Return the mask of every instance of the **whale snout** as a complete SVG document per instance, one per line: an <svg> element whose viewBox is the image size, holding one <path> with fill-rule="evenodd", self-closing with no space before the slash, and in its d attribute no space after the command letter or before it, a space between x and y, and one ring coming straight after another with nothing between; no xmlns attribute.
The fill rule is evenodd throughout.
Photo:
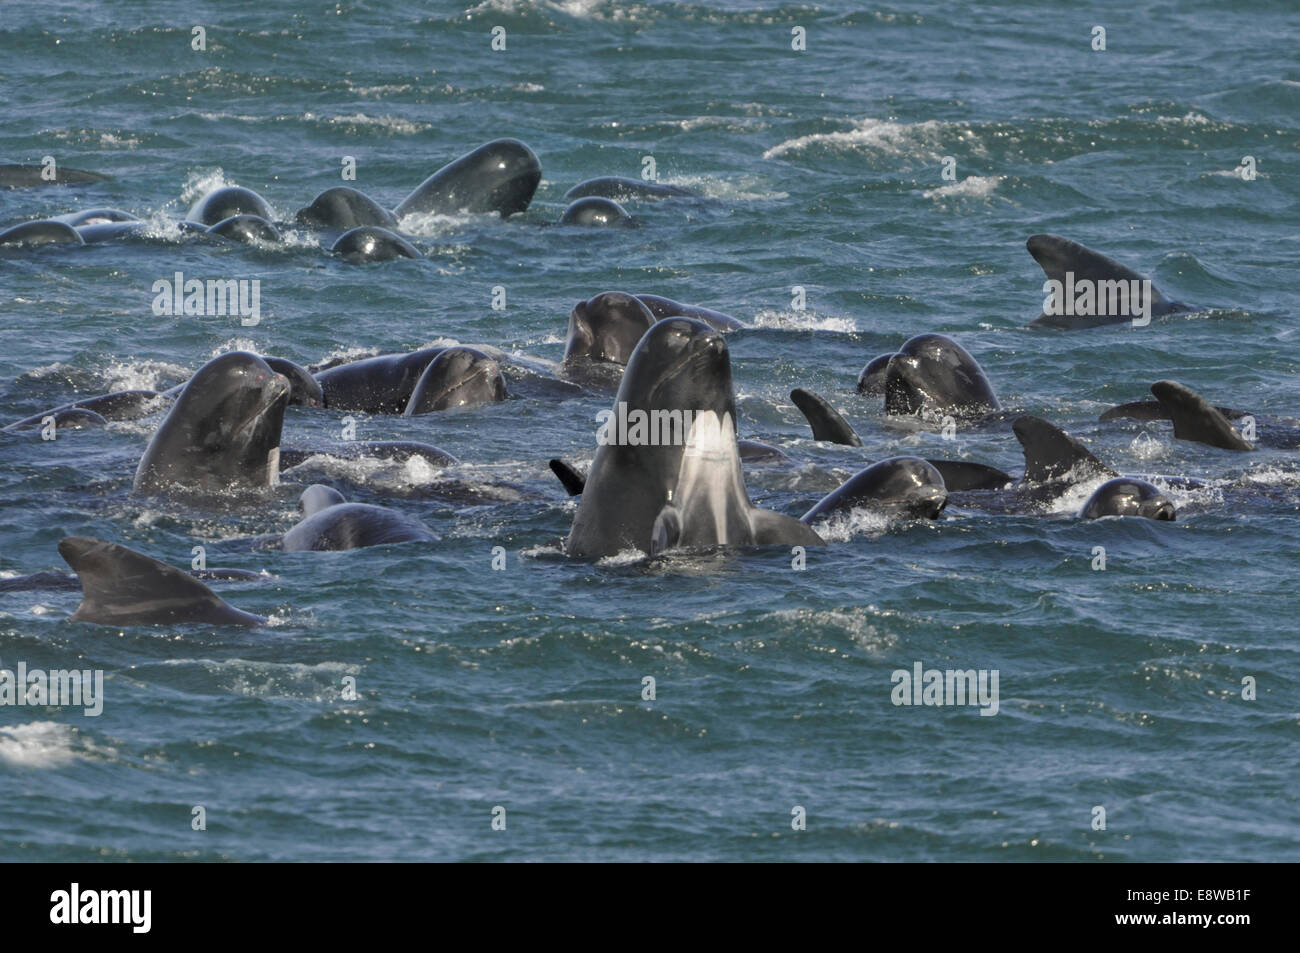
<svg viewBox="0 0 1300 953"><path fill-rule="evenodd" d="M257 382L261 389L264 402L268 405L283 397L287 399L292 389L291 383L287 377L276 372L270 372L258 375Z"/></svg>
<svg viewBox="0 0 1300 953"><path fill-rule="evenodd" d="M1169 521L1176 521L1176 509L1171 501L1166 500L1161 502L1155 507L1152 518L1156 520Z"/></svg>
<svg viewBox="0 0 1300 953"><path fill-rule="evenodd" d="M911 513L918 517L929 519L937 519L942 513L948 503L948 494L946 488L932 485L917 490L912 496L907 507Z"/></svg>

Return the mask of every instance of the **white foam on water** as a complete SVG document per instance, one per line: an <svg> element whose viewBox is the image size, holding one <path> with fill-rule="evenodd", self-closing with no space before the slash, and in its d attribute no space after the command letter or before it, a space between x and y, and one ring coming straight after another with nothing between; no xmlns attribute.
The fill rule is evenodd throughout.
<svg viewBox="0 0 1300 953"><path fill-rule="evenodd" d="M336 701L342 696L343 676L360 674L363 668L360 664L330 661L315 664L299 663L278 663L233 658L223 660L205 659L165 660L160 664L176 666L199 665L214 678L220 687L233 693L249 697L302 699L316 701ZM287 620L277 615L267 621L272 626L284 624Z"/></svg>
<svg viewBox="0 0 1300 953"><path fill-rule="evenodd" d="M1257 469L1251 469L1242 474L1242 479L1258 485L1277 486L1293 486L1300 485L1300 471L1289 469L1284 469L1274 465L1264 465Z"/></svg>
<svg viewBox="0 0 1300 953"><path fill-rule="evenodd" d="M70 725L49 721L38 721L14 726L0 727L0 761L10 766L26 768L54 768L66 765L100 750L82 741L77 730ZM106 749L102 749L103 753L112 753Z"/></svg>
<svg viewBox="0 0 1300 953"><path fill-rule="evenodd" d="M1158 116L1155 121L1160 124L1165 125L1173 125L1204 126L1213 124L1215 120L1212 120L1200 113L1192 111L1178 117Z"/></svg>
<svg viewBox="0 0 1300 953"><path fill-rule="evenodd" d="M318 363L326 364L341 360L345 364L375 356L380 353L379 349L371 346L350 346L332 351L324 355Z"/></svg>
<svg viewBox="0 0 1300 953"><path fill-rule="evenodd" d="M546 556L565 555L562 541L556 540L551 542L537 545L519 551L519 555L524 558L535 558ZM577 501L568 500L558 504L563 508L577 510Z"/></svg>
<svg viewBox="0 0 1300 953"><path fill-rule="evenodd" d="M422 485L434 482L445 468L435 467L423 456L411 456L405 462L402 469L401 478L410 485Z"/></svg>
<svg viewBox="0 0 1300 953"><path fill-rule="evenodd" d="M355 126L380 129L395 135L412 135L432 128L431 123L417 122L389 115L371 116L360 112L346 115L326 116L318 115L311 112L305 112L301 116L302 120L319 122L331 126Z"/></svg>
<svg viewBox="0 0 1300 953"><path fill-rule="evenodd" d="M224 112L201 112L197 114L202 118L211 121L217 121L230 120L250 123L254 123L267 121L267 117L243 114Z"/></svg>
<svg viewBox="0 0 1300 953"><path fill-rule="evenodd" d="M656 126L678 129L684 131L692 131L698 129L718 129L731 132L752 132L768 128L770 123L764 120L752 117L714 116L705 115L687 119L665 120L655 123Z"/></svg>
<svg viewBox="0 0 1300 953"><path fill-rule="evenodd" d="M1170 455L1171 447L1169 443L1143 430L1133 438L1129 445L1130 452L1140 460L1147 462L1164 458Z"/></svg>
<svg viewBox="0 0 1300 953"><path fill-rule="evenodd" d="M882 618L890 613L880 613L872 606L822 610L778 610L769 616L780 628L801 634L811 628L822 628L839 631L859 649L870 654L881 654L893 648L898 642L897 636L887 631L882 631Z"/></svg>
<svg viewBox="0 0 1300 953"><path fill-rule="evenodd" d="M781 311L769 309L757 313L752 320L753 327L792 330L823 330L841 332L854 332L858 330L853 318L823 315L809 310L800 311L788 310Z"/></svg>
<svg viewBox="0 0 1300 953"><path fill-rule="evenodd" d="M1059 496L1045 504L1044 512L1059 515L1077 515L1082 509L1096 489L1113 477L1106 475L1095 475L1084 481L1072 484Z"/></svg>
<svg viewBox="0 0 1300 953"><path fill-rule="evenodd" d="M169 388L175 383L187 379L191 374L190 370L180 365L150 360L134 360L129 359L109 364L100 371L103 377L106 394L124 390L157 390Z"/></svg>
<svg viewBox="0 0 1300 953"><path fill-rule="evenodd" d="M1248 181L1242 177L1242 167L1238 166L1231 169L1217 170L1202 174L1202 177L1225 177L1234 179L1244 182ZM1256 178L1270 178L1266 173L1256 169L1255 174Z"/></svg>
<svg viewBox="0 0 1300 953"><path fill-rule="evenodd" d="M409 213L399 220L400 230L406 234L423 238L436 238L457 232L472 224L497 222L501 220L496 212L480 213L461 212L452 215L431 212Z"/></svg>
<svg viewBox="0 0 1300 953"><path fill-rule="evenodd" d="M383 84L371 86L361 86L353 85L349 80L348 85L350 90L358 96L367 97L373 96L377 97L403 93L410 91L413 87L410 83L392 84Z"/></svg>
<svg viewBox="0 0 1300 953"><path fill-rule="evenodd" d="M613 4L607 0L484 0L464 11L467 17L488 13L515 15L537 8L559 13L577 19L632 21L638 20L645 11L641 6L624 3Z"/></svg>
<svg viewBox="0 0 1300 953"><path fill-rule="evenodd" d="M960 182L951 183L934 189L927 190L922 193L924 198L941 199L958 197L981 198L986 198L993 194L1004 177L995 175L993 176L969 176Z"/></svg>
<svg viewBox="0 0 1300 953"><path fill-rule="evenodd" d="M113 133L104 132L100 136L100 141L102 145L108 148L116 148L133 149L141 144L141 139L129 136L119 136Z"/></svg>
<svg viewBox="0 0 1300 953"><path fill-rule="evenodd" d="M1190 504L1205 505L1221 504L1224 499L1223 484L1216 482L1208 482L1200 486L1189 486L1180 482L1171 484L1164 477L1152 476L1147 480L1172 501L1177 511Z"/></svg>
<svg viewBox="0 0 1300 953"><path fill-rule="evenodd" d="M938 156L936 150L942 142L950 149L954 140L976 140L971 130L956 127L958 131L954 134L954 124L932 120L915 123L894 122L871 118L853 121L853 128L846 131L810 134L789 139L765 151L762 158L771 159L802 152L812 147L822 147L845 151L865 151L893 155L912 154Z"/></svg>
<svg viewBox="0 0 1300 953"><path fill-rule="evenodd" d="M209 355L209 360L223 354L235 351L245 351L257 354L260 345L251 339L243 338L232 338L214 348Z"/></svg>
<svg viewBox="0 0 1300 953"><path fill-rule="evenodd" d="M236 184L225 176L224 170L219 167L211 170L191 172L182 187L179 200L185 207L186 212L194 202L213 191L220 188L232 186Z"/></svg>
<svg viewBox="0 0 1300 953"><path fill-rule="evenodd" d="M788 193L770 188L764 179L753 175L742 175L731 178L724 178L706 175L681 175L659 180L659 184L675 185L693 190L707 198L729 202L756 202L788 198Z"/></svg>
<svg viewBox="0 0 1300 953"><path fill-rule="evenodd" d="M602 557L597 561L596 565L605 568L616 568L636 564L649 558L647 554L639 549L629 548L610 556Z"/></svg>
<svg viewBox="0 0 1300 953"><path fill-rule="evenodd" d="M811 528L827 542L845 542L857 536L877 536L887 531L893 522L886 514L868 507L860 507L844 512L837 512L826 519L817 521Z"/></svg>

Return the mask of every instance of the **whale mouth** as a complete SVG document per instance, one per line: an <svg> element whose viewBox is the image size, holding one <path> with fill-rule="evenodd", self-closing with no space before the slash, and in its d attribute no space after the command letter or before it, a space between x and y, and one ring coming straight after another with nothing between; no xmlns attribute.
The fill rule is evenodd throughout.
<svg viewBox="0 0 1300 953"><path fill-rule="evenodd" d="M261 398L253 403L247 415L240 420L233 429L233 433L242 433L258 426L267 412L273 408L277 402L288 398L291 391L291 385L288 379L283 375L273 372L270 378L259 379L254 383L261 386Z"/></svg>
<svg viewBox="0 0 1300 953"><path fill-rule="evenodd" d="M1174 505L1168 501L1160 503L1156 509L1152 517L1153 519L1163 521L1176 521L1176 513Z"/></svg>
<svg viewBox="0 0 1300 953"><path fill-rule="evenodd" d="M500 206L502 218L526 211L531 203L541 180L541 170L526 163L520 168L511 173L508 162L501 162L498 166L497 172L504 173L504 177L495 185L490 194L494 204Z"/></svg>

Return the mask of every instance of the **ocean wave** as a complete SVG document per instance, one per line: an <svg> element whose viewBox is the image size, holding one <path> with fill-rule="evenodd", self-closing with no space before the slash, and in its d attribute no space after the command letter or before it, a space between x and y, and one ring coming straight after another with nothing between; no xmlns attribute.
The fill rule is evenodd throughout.
<svg viewBox="0 0 1300 953"><path fill-rule="evenodd" d="M211 678L213 687L219 690L248 697L298 699L320 702L341 700L344 688L343 677L360 675L363 669L361 665L351 662L327 661L312 664L296 662L269 662L239 658L221 659L162 660L160 664L166 668L198 668Z"/></svg>
<svg viewBox="0 0 1300 953"><path fill-rule="evenodd" d="M513 16L529 14L541 11L560 14L578 20L636 21L644 18L650 9L638 4L613 3L608 0L540 0L483 0L465 11L466 18L490 14Z"/></svg>
<svg viewBox="0 0 1300 953"><path fill-rule="evenodd" d="M897 645L899 637L885 627L884 620L895 614L888 612L882 612L873 606L856 606L852 608L779 610L768 615L766 622L779 631L804 637L813 631L823 638L832 633L841 635L859 649L871 655L883 655Z"/></svg>
<svg viewBox="0 0 1300 953"><path fill-rule="evenodd" d="M788 192L772 189L764 179L753 175L744 175L724 178L719 176L703 175L683 175L663 180L662 184L670 184L692 189L707 198L734 203L778 200L788 198Z"/></svg>
<svg viewBox="0 0 1300 953"><path fill-rule="evenodd" d="M363 113L355 113L346 115L322 116L307 112L301 114L302 120L319 122L331 126L340 127L345 131L354 131L361 128L377 128L396 135L410 135L431 129L432 125L425 122L418 122L389 115L377 116L370 116Z"/></svg>

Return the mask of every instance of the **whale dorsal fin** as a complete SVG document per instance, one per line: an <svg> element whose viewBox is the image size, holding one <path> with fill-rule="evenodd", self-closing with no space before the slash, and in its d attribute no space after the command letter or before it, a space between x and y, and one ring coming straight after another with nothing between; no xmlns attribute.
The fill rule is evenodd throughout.
<svg viewBox="0 0 1300 953"><path fill-rule="evenodd" d="M1077 280L1142 280L1143 276L1109 257L1063 237L1049 234L1038 234L1030 237L1026 243L1026 248L1045 273L1048 279L1065 282L1066 272L1072 272Z"/></svg>
<svg viewBox="0 0 1300 953"><path fill-rule="evenodd" d="M183 571L120 545L89 537L67 537L59 543L59 553L77 574L82 588L82 601L71 619L113 625L179 624L196 622L213 624L260 625L265 620L234 608L215 595L207 586Z"/></svg>
<svg viewBox="0 0 1300 953"><path fill-rule="evenodd" d="M834 408L821 396L811 391L803 389L794 389L789 396L808 421L811 427L814 439L832 442L850 446L862 446L862 441L854 430Z"/></svg>
<svg viewBox="0 0 1300 953"><path fill-rule="evenodd" d="M1068 285L1067 273L1072 274L1076 285L1082 282L1141 282L1147 280L1144 276L1109 257L1071 240L1052 234L1035 234L1026 241L1026 249L1040 266L1048 279ZM1187 306L1166 298L1151 281L1149 307L1152 315L1188 310ZM1063 316L1042 314L1032 323L1056 326L1069 326L1072 322ZM1130 313L1139 313L1135 302L1130 307ZM1086 319L1084 323L1095 323L1096 319ZM1128 313L1119 317L1128 318Z"/></svg>
<svg viewBox="0 0 1300 953"><path fill-rule="evenodd" d="M1057 426L1041 418L1023 415L1014 422L1013 429L1023 449L1025 460L1024 481L1031 483L1048 483L1069 478L1076 482L1095 476L1118 476L1115 472L1103 464L1075 438Z"/></svg>
<svg viewBox="0 0 1300 953"><path fill-rule="evenodd" d="M1172 380L1162 380L1153 384L1150 390L1173 421L1175 438L1190 440L1225 449L1241 451L1255 450L1254 445L1245 439L1228 421L1223 412L1186 386Z"/></svg>

